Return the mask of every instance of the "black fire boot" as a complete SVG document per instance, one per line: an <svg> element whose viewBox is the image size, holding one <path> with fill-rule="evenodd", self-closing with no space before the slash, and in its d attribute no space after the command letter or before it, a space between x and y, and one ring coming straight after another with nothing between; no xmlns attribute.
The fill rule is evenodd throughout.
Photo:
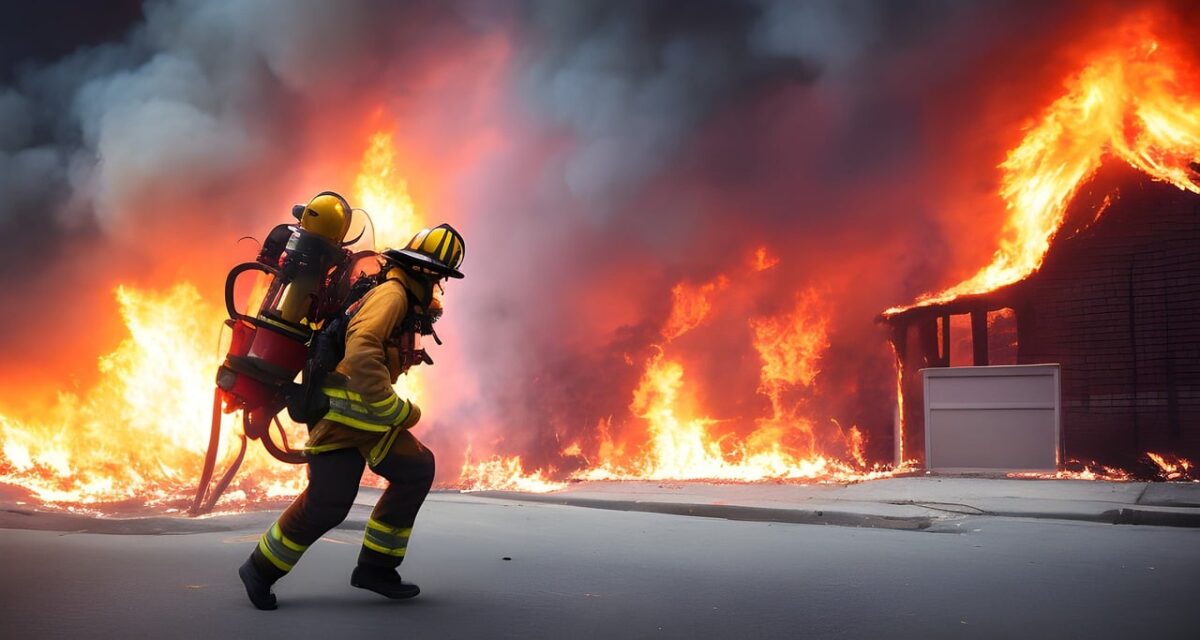
<svg viewBox="0 0 1200 640"><path fill-rule="evenodd" d="M405 599L417 596L420 592L420 588L415 584L403 581L395 569L370 566L360 564L354 570L351 577L351 585L355 587L370 590L391 599Z"/></svg>
<svg viewBox="0 0 1200 640"><path fill-rule="evenodd" d="M254 606L261 610L273 610L277 608L276 596L271 592L271 587L275 580L263 574L256 564L253 555L240 566L238 573L245 587L247 595Z"/></svg>

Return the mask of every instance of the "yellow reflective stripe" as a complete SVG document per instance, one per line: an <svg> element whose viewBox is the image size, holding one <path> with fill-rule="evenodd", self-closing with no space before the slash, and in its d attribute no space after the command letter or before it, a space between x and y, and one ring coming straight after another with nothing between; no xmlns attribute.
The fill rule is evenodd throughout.
<svg viewBox="0 0 1200 640"><path fill-rule="evenodd" d="M375 424L331 410L323 417L329 420L367 431L380 433L384 433L390 430L392 426Z"/></svg>
<svg viewBox="0 0 1200 640"><path fill-rule="evenodd" d="M382 458L381 451L384 443L391 437L391 432L386 436L382 437L378 443L371 449L368 462L368 466L374 466L378 464Z"/></svg>
<svg viewBox="0 0 1200 640"><path fill-rule="evenodd" d="M264 315L259 315L256 319L257 321L265 323L286 331L292 334L305 339L306 341L311 335L311 330L306 332L300 328L276 321Z"/></svg>
<svg viewBox="0 0 1200 640"><path fill-rule="evenodd" d="M404 557L406 553L406 548L392 549L388 549L369 540L364 539L363 546L380 553L397 557Z"/></svg>
<svg viewBox="0 0 1200 640"><path fill-rule="evenodd" d="M381 553L398 557L403 557L412 531L412 527L395 527L371 518L367 521L367 527L364 533L363 545L367 548Z"/></svg>
<svg viewBox="0 0 1200 640"><path fill-rule="evenodd" d="M279 527L278 522L273 525L273 532L278 535L276 536L285 546L294 551L301 552L305 551L308 547L305 545L301 545L291 540L285 535L284 535Z"/></svg>
<svg viewBox="0 0 1200 640"><path fill-rule="evenodd" d="M401 430L397 427L393 427L390 433L380 439L376 446L372 448L368 462L371 467L377 466L387 454L392 446Z"/></svg>
<svg viewBox="0 0 1200 640"><path fill-rule="evenodd" d="M305 453L316 454L322 454L326 451L335 451L338 449L348 449L353 446L349 444L340 444L337 443L333 444L323 444L318 447L305 447Z"/></svg>
<svg viewBox="0 0 1200 640"><path fill-rule="evenodd" d="M287 564L275 556L268 547L265 537L260 539L258 548L269 561L278 568L283 571L289 571L292 569L292 565Z"/></svg>
<svg viewBox="0 0 1200 640"><path fill-rule="evenodd" d="M329 387L321 390L329 399L330 407L325 417L329 420L357 428L378 433L386 432L393 426L404 422L411 415L412 407L410 402L401 399L393 393L390 397L368 403L363 400L361 394L343 388Z"/></svg>
<svg viewBox="0 0 1200 640"><path fill-rule="evenodd" d="M332 387L327 387L322 389L322 393L332 398L344 399L354 402L363 402L363 398L359 393L344 389Z"/></svg>
<svg viewBox="0 0 1200 640"><path fill-rule="evenodd" d="M411 412L411 403L405 401L402 406L397 405L386 411L376 411L362 405L356 405L350 402L348 407L334 406L333 409L337 412L350 417L355 417L376 424L391 426L402 423Z"/></svg>
<svg viewBox="0 0 1200 640"><path fill-rule="evenodd" d="M394 394L391 397L377 402L373 402L369 403L371 407L382 410L381 413L390 413L399 402L399 397Z"/></svg>
<svg viewBox="0 0 1200 640"><path fill-rule="evenodd" d="M393 419L392 423L397 426L402 425L410 415L412 411L412 405L410 401L405 401L403 409L398 414L395 419Z"/></svg>
<svg viewBox="0 0 1200 640"><path fill-rule="evenodd" d="M369 518L366 525L371 528L388 534L401 536L406 538L411 536L412 528L410 527L394 527L371 518Z"/></svg>
<svg viewBox="0 0 1200 640"><path fill-rule="evenodd" d="M283 533L277 520L260 538L258 547L261 552L273 565L284 571L290 571L299 560L307 547L289 539Z"/></svg>
<svg viewBox="0 0 1200 640"><path fill-rule="evenodd" d="M390 397L378 401L366 402L361 394L356 392L344 389L330 387L322 389L322 393L331 398L346 400L353 404L368 406L376 411L370 413L390 413L401 400L398 396L393 393Z"/></svg>
<svg viewBox="0 0 1200 640"><path fill-rule="evenodd" d="M388 439L387 445L383 447L381 453L382 453L381 458L386 456L399 436L402 430L398 424L393 430Z"/></svg>

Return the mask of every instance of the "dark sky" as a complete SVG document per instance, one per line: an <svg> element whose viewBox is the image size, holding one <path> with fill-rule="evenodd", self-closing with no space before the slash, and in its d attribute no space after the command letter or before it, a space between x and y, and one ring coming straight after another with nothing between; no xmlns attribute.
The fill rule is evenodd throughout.
<svg viewBox="0 0 1200 640"><path fill-rule="evenodd" d="M138 0L52 0L44 2L12 2L0 3L0 24L5 25L5 35L0 40L0 82L10 82L21 63L54 61L82 46L94 45L119 38L123 32L142 18L142 2Z"/></svg>

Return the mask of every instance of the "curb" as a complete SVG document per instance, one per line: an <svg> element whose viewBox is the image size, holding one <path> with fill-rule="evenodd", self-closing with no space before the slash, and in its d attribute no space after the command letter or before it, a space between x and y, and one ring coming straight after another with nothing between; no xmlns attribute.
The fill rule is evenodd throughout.
<svg viewBox="0 0 1200 640"><path fill-rule="evenodd" d="M256 526L270 512L252 512L211 517L194 518L186 516L153 516L109 517L0 507L0 529L55 531L73 533L115 535L179 535L236 531L249 526Z"/></svg>
<svg viewBox="0 0 1200 640"><path fill-rule="evenodd" d="M1172 511L1164 511L1130 508L1124 508L1111 512L1105 514L1114 514L1113 524L1143 525L1177 527L1200 528L1200 510L1188 512Z"/></svg>
<svg viewBox="0 0 1200 640"><path fill-rule="evenodd" d="M469 493L480 497L598 509L724 519L738 521L772 522L796 524L811 524L903 530L925 530L934 523L935 518L925 516L907 517L883 516L840 511L775 508L707 504L571 498L503 491L480 491Z"/></svg>
<svg viewBox="0 0 1200 640"><path fill-rule="evenodd" d="M1183 528L1200 528L1200 509L1194 512L1164 511L1134 508L1120 508L1097 513L1071 512L1060 512L1056 513L1044 512L988 511L978 515L1031 519L1045 519L1090 522L1102 524L1123 525L1159 526Z"/></svg>
<svg viewBox="0 0 1200 640"><path fill-rule="evenodd" d="M929 529L934 523L949 519L942 517L920 516L903 517L874 515L844 511L815 510L687 503L577 498L506 491L480 491L468 493L479 497L598 509L724 519L738 521L774 522L797 524L814 524L916 531ZM1138 508L1122 508L1099 512L1032 512L980 510L976 513L957 513L958 516L999 517L1077 521L1105 524L1200 528L1200 509L1189 511L1169 511Z"/></svg>

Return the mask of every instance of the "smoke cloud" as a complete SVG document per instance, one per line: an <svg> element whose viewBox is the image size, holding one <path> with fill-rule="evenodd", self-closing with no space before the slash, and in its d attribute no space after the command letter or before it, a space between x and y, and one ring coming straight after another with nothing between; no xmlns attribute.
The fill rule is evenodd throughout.
<svg viewBox="0 0 1200 640"><path fill-rule="evenodd" d="M72 379L119 333L108 292L117 281L157 286L187 277L214 299L228 265L245 257L235 241L286 220L290 205L329 187L349 193L358 158L373 130L394 129L405 178L428 221L450 221L467 235L466 280L449 285L444 335L451 339L429 376L434 404L422 437L448 456L440 468L449 476L465 441L483 452L522 453L536 464L563 464L556 453L568 442L592 440L598 421L628 422L630 395L670 308L673 285L730 279L709 321L678 342L689 352L689 379L714 417L751 423L766 410L747 318L785 315L802 291L817 291L831 318L830 346L809 405L820 424L857 424L869 432L876 460L889 457L894 371L874 317L880 310L953 280L985 260L1000 221L993 168L1070 64L1060 45L1119 9L1118 5L927 1L915 3L765 0L397 3L367 0L149 0L122 25L78 36L79 46L10 59L0 75L0 314L9 320L0 383ZM761 273L747 263L760 247L779 261ZM105 318L81 332L80 318Z"/></svg>

